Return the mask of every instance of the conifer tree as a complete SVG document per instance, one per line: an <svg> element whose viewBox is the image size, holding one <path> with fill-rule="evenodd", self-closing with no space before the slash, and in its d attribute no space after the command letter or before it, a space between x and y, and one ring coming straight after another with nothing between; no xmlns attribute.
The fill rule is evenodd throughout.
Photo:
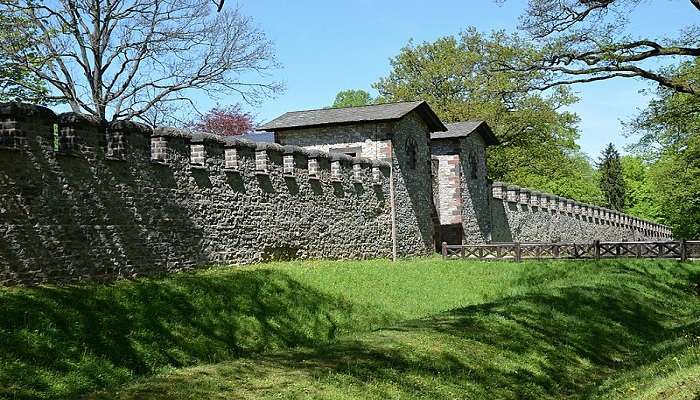
<svg viewBox="0 0 700 400"><path fill-rule="evenodd" d="M618 211L624 211L624 206L625 188L621 160L620 156L614 145L611 142L602 153L601 157L598 164L600 179L599 184L605 198L606 206Z"/></svg>

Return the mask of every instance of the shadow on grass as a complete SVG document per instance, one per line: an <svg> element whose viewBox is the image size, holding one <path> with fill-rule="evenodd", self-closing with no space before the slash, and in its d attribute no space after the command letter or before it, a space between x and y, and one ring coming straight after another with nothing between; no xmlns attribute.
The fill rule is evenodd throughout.
<svg viewBox="0 0 700 400"><path fill-rule="evenodd" d="M310 348L265 355L174 373L139 383L116 395L100 394L94 399L179 398L228 396L235 398L292 397L384 398L389 397L520 399L608 397L607 393L596 393L596 386L614 374L651 364L689 346L680 338L685 333L699 334L700 310L693 287L699 276L682 264L625 263L607 262L599 265L588 264L589 271L567 271L560 268L523 270L520 282L530 287L532 291L479 305L456 309L432 317L408 322L354 339L344 339Z"/></svg>
<svg viewBox="0 0 700 400"><path fill-rule="evenodd" d="M105 388L109 391L88 398L140 399L302 397L348 397L501 398L524 399L589 397L598 384L614 373L647 365L688 345L678 338L687 333L699 334L700 310L695 286L700 279L696 268L685 264L642 262L606 262L523 266L512 293L483 304L455 309L429 318L414 320L359 336L337 338L341 332L362 332L393 319L365 306L345 302L296 281L280 271L263 269L222 274L179 275L165 279L79 287L7 290L0 295L0 398L73 398L82 393ZM196 364L200 365L149 378L167 367L182 367Z"/></svg>
<svg viewBox="0 0 700 400"><path fill-rule="evenodd" d="M376 315L302 285L280 272L268 269L221 274L180 275L165 279L118 283L114 285L94 285L57 288L9 289L0 294L0 398L24 399L35 398L73 398L80 393L121 384L140 376L152 374L166 367L178 367L201 363L217 362L252 353L301 346L313 346L330 341L339 331L367 323L371 324ZM354 315L365 320L351 320Z"/></svg>

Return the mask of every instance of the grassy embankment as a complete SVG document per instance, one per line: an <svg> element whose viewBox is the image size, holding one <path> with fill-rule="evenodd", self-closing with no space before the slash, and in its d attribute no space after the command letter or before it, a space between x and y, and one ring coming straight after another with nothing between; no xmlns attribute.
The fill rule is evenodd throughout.
<svg viewBox="0 0 700 400"><path fill-rule="evenodd" d="M238 268L221 268L189 274L104 285L0 289L0 399L73 398L86 394L89 399L294 398L620 398L694 398L700 391L700 264L648 261L487 263L428 260L284 263Z"/></svg>

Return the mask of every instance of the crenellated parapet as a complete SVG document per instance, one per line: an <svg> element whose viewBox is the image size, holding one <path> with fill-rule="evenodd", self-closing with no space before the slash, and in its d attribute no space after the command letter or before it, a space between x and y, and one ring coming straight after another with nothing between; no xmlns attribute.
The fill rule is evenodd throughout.
<svg viewBox="0 0 700 400"><path fill-rule="evenodd" d="M39 146L50 155L57 157L69 156L96 159L102 158L114 162L136 162L147 160L151 163L166 167L177 162L186 162L191 170L205 170L214 165L222 165L227 173L247 173L246 169L257 175L268 175L272 167L279 161L284 175L289 178L299 178L297 171L303 169L308 172L304 175L311 180L319 179L321 170L329 170L331 181L338 182L348 176L355 183L383 184L386 170L390 168L389 162L307 149L296 146L284 146L273 143L256 143L241 139L174 128L151 128L143 124L126 121L103 123L85 115L74 113L55 114L48 108L20 103L1 103L0 108L0 150L27 150L32 146ZM177 149L184 149L190 155L185 159L174 156ZM250 156L254 158L254 167L243 161Z"/></svg>
<svg viewBox="0 0 700 400"><path fill-rule="evenodd" d="M530 211L545 211L557 215L557 214L571 217L577 220L602 226L611 226L637 232L642 236L656 238L672 238L672 233L670 227L645 220L613 210L591 204L584 203L547 193L543 193L514 185L509 185L499 182L493 182L491 192L493 198L511 204L515 210Z"/></svg>
<svg viewBox="0 0 700 400"><path fill-rule="evenodd" d="M358 259L390 257L393 250L389 163L363 158L270 143L256 143L241 139L171 128L154 128L126 121L102 122L76 113L55 114L46 108L14 103L0 104L0 285L68 282L133 277L188 270L214 264L241 264L280 259Z"/></svg>

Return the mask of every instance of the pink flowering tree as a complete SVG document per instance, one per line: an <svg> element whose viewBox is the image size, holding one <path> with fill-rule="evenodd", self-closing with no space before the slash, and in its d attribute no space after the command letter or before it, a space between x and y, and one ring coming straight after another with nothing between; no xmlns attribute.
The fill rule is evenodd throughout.
<svg viewBox="0 0 700 400"><path fill-rule="evenodd" d="M254 132L255 122L253 116L249 113L242 111L240 105L236 104L224 107L218 105L204 114L197 120L191 123L190 126L194 130L213 133L223 136L231 136L247 134Z"/></svg>

